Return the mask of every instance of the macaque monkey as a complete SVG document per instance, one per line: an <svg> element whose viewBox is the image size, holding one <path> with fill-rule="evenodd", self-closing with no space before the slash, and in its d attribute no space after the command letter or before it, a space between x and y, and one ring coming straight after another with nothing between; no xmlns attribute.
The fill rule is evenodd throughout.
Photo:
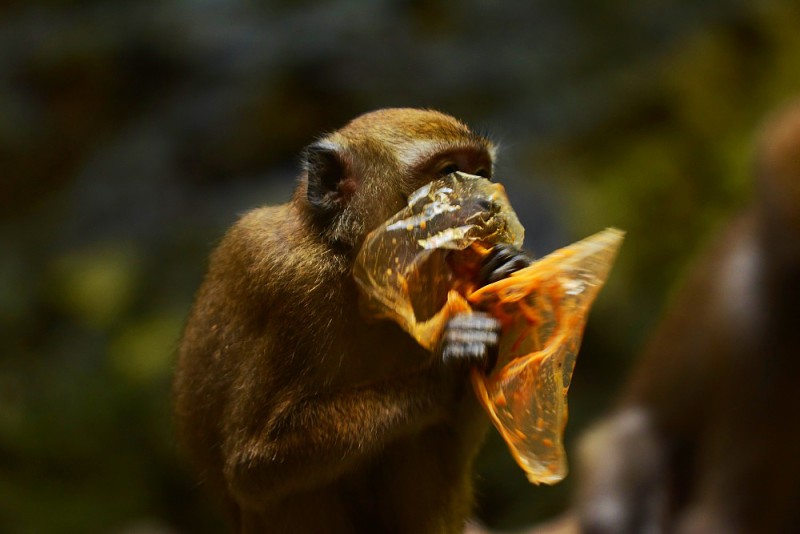
<svg viewBox="0 0 800 534"><path fill-rule="evenodd" d="M688 534L800 532L800 317L797 312L800 301L800 101L769 123L757 149L757 200L743 215L733 222L699 264L658 330L616 412L588 434L583 443L577 510L584 533L677 533Z"/></svg>
<svg viewBox="0 0 800 534"><path fill-rule="evenodd" d="M174 390L178 434L198 468L202 482L224 501L239 532L336 533L349 532L446 533L463 531L472 503L471 466L488 425L470 388L469 371L472 366L491 367L498 337L498 321L480 312L455 316L447 325L441 346L434 354L423 349L393 322L366 322L359 313L357 288L351 274L354 258L367 234L403 207L409 194L432 179L457 171L491 178L495 148L452 117L433 111L390 109L364 115L306 147L298 188L288 204L258 208L244 215L228 232L211 256L209 270L198 293L180 347ZM503 277L531 263L526 254L509 247L496 247L477 275L479 285Z"/></svg>

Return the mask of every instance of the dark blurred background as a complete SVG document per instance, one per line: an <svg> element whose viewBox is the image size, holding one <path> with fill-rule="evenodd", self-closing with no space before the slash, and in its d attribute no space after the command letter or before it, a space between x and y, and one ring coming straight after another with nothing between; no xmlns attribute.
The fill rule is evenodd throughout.
<svg viewBox="0 0 800 534"><path fill-rule="evenodd" d="M303 1L58 1L4 2L0 8L0 494L0 533L103 532L135 533L220 532L222 525L181 464L172 437L169 390L177 340L211 248L240 213L254 206L285 201L293 189L299 150L319 133L336 128L359 113L386 106L432 107L451 113L500 141L501 159L497 172L528 230L527 246L539 255L613 224L629 232L619 261L592 314L571 391L568 448L583 428L606 409L688 262L729 215L748 201L753 138L762 117L800 90L800 6L795 0L594 2L583 0L492 3L483 1L347 1L325 4ZM513 528L554 516L566 507L572 478L555 487L531 487L494 433L480 460L480 518L495 528Z"/></svg>

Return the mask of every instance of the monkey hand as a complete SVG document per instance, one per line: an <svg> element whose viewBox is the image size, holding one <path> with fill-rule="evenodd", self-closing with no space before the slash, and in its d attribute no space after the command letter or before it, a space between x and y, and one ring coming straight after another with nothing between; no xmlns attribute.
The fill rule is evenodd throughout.
<svg viewBox="0 0 800 534"><path fill-rule="evenodd" d="M477 367L487 373L494 367L497 359L497 351L499 339L500 324L498 320L483 312L455 314L446 324L443 336L441 353L443 362L448 365L463 365L467 367Z"/></svg>
<svg viewBox="0 0 800 534"><path fill-rule="evenodd" d="M501 280L507 277L518 270L527 267L533 262L533 258L526 252L511 245L502 243L494 246L490 252L485 258L479 274L479 283L481 286Z"/></svg>
<svg viewBox="0 0 800 534"><path fill-rule="evenodd" d="M476 367L488 374L496 364L500 329L500 322L486 312L458 313L450 319L446 325L442 340L442 360L446 363L462 362L469 367ZM478 277L478 282L481 286L501 280L516 271L530 265L533 260L527 253L511 245L498 243L484 259Z"/></svg>

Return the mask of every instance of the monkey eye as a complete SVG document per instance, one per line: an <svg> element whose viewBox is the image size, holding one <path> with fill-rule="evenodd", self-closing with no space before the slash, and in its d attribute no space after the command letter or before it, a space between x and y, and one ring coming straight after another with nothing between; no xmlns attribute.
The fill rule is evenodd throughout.
<svg viewBox="0 0 800 534"><path fill-rule="evenodd" d="M438 174L440 176L446 176L455 172L465 172L482 177L487 179L491 179L491 172L483 166L474 170L469 167L466 171L456 162L449 161L439 167Z"/></svg>
<svg viewBox="0 0 800 534"><path fill-rule="evenodd" d="M438 172L439 176L444 176L460 171L460 167L456 163L450 162L440 168Z"/></svg>

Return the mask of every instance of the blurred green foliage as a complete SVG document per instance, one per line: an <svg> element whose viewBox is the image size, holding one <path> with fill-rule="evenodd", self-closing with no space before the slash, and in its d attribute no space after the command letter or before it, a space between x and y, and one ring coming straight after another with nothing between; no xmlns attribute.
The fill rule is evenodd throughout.
<svg viewBox="0 0 800 534"><path fill-rule="evenodd" d="M800 89L800 9L794 1L548 2L502 4L438 2L344 2L327 4L276 2L11 2L0 10L0 344L0 532L219 532L222 527L180 462L171 431L169 385L179 333L212 245L241 211L256 205L284 201L291 191L299 149L316 135L372 108L394 105L436 107L460 117L497 137L503 149L498 173L528 229L529 247L539 254L610 225L629 232L619 263L593 312L572 387L569 442L609 404L630 363L690 259L728 215L748 201L755 134L763 116ZM491 525L510 528L559 513L569 496L570 482L551 488L530 488L495 435L480 458L480 516Z"/></svg>

